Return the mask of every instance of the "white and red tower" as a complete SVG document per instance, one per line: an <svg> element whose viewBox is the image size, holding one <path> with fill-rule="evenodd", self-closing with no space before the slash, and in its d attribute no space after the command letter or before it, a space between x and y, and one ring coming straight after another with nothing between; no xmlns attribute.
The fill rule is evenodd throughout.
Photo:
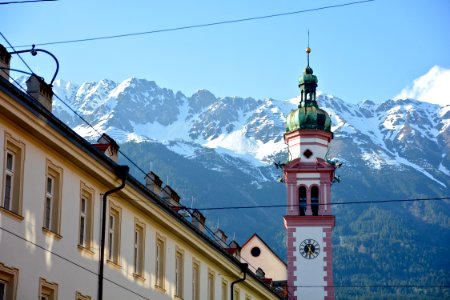
<svg viewBox="0 0 450 300"><path fill-rule="evenodd" d="M287 210L284 222L287 231L288 269L288 299L334 299L332 257L332 231L335 224L335 218L331 213L330 201L331 197L331 185L334 179L335 164L328 161L326 157L330 141L333 137L331 130L331 119L327 112L319 108L316 99L317 78L309 64L309 55L311 51L309 46L306 50L308 63L303 74L299 79L300 94L300 102L297 109L290 112L286 119L286 131L284 135L285 142L288 146L289 158L283 169L287 192Z"/></svg>

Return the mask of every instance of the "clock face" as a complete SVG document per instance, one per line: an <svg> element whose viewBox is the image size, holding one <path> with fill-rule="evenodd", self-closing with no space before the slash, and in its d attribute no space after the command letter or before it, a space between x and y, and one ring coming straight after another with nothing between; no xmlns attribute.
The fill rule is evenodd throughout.
<svg viewBox="0 0 450 300"><path fill-rule="evenodd" d="M305 239L299 246L299 250L301 255L305 258L308 259L313 259L317 257L319 255L320 251L320 246L317 241L316 241L312 239Z"/></svg>

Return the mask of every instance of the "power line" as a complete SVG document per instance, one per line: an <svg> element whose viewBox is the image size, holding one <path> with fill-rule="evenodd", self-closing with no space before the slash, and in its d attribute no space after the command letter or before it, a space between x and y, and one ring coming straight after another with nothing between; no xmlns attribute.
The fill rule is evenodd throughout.
<svg viewBox="0 0 450 300"><path fill-rule="evenodd" d="M20 59L28 69L30 72L34 74L34 73L30 67L21 56L19 53L16 53L19 57ZM15 53L17 51L15 49L8 40L3 34L1 31L0 34L4 40L8 43L9 47L13 49Z"/></svg>
<svg viewBox="0 0 450 300"><path fill-rule="evenodd" d="M391 285L385 285L379 284L375 285L359 284L353 284L351 285L297 285L294 287L305 288L325 288L329 287L338 288L432 288L449 289L450 285L446 284L438 285L403 285L399 284ZM34 246L59 258L94 275L98 275L97 273L64 256L46 248L11 231L1 226L0 227L1 230ZM104 279L109 282L143 299L150 299L114 281L110 279L105 277Z"/></svg>
<svg viewBox="0 0 450 300"><path fill-rule="evenodd" d="M0 2L0 5L13 4L31 3L38 2L42 2L59 1L57 0L26 0L22 1L14 1Z"/></svg>
<svg viewBox="0 0 450 300"><path fill-rule="evenodd" d="M221 21L214 22L201 24L191 25L161 29L152 30L150 31L138 32L121 34L104 36L85 38L69 40L65 40L41 43L35 43L35 45L43 46L44 45L50 45L63 44L85 42L98 40L102 40L120 38L132 36L145 35L158 33L178 31L183 30L206 27L229 24L272 18L292 15L310 12L342 7L371 2L376 0L363 0L361 1L357 1L325 6L314 8L282 13L261 16ZM19 45L18 47L26 47L30 45Z"/></svg>
<svg viewBox="0 0 450 300"><path fill-rule="evenodd" d="M61 255L40 245L17 234L1 226L0 227L1 230L8 233L13 236L33 245L38 248L47 252L63 260L84 270L94 275L98 275L97 272L91 270L83 266L78 263L73 261L68 258ZM105 280L121 288L142 298L143 299L149 300L149 298L142 295L108 278L104 277Z"/></svg>
<svg viewBox="0 0 450 300"><path fill-rule="evenodd" d="M450 197L437 197L435 198L421 198L403 199L381 200L377 201L373 200L367 201L361 201L339 202L333 202L326 204L319 203L318 206L333 205L343 205L366 204L378 204L383 203L404 202L408 202L429 201L450 200ZM243 206L237 206L219 207L199 208L194 209L206 211L209 210L216 210L239 209L244 209L265 208L269 208L290 207L293 205L281 204L275 204L271 205L265 205ZM195 208L191 208L185 207L183 208L189 209L193 209Z"/></svg>
<svg viewBox="0 0 450 300"><path fill-rule="evenodd" d="M436 197L434 198L422 198L402 199L380 200L357 201L343 202L331 202L327 204L319 203L315 205L321 206L330 205L344 205L367 204L379 204L383 203L404 202L434 201L450 200L450 197ZM180 208L191 210L195 209L205 211L218 210L241 209L269 208L280 208L292 206L293 205L281 204L273 204L271 205L265 205L243 206L216 207L198 208L180 206ZM53 95L59 100L78 117L91 128L100 136L102 134L94 127L76 111L56 94ZM146 175L148 174L136 163L123 152L119 148L119 153L134 166L143 174ZM28 92L20 86L14 78L13 80L16 84L26 92ZM215 238L215 235L211 232L213 237Z"/></svg>
<svg viewBox="0 0 450 300"><path fill-rule="evenodd" d="M293 287L308 288L331 288L329 287L336 288L438 288L449 289L450 285L446 284L440 285L403 285L399 284L393 285L379 285L381 284L373 285L361 285L355 284L357 285L297 285Z"/></svg>
<svg viewBox="0 0 450 300"><path fill-rule="evenodd" d="M68 104L63 100L55 93L52 95L56 98L63 104L79 118L96 133L101 137L101 133L93 126L82 116ZM119 154L120 152L125 159L126 159L141 172L146 176L146 172L141 168L122 151L119 148ZM29 95L26 89L23 88L15 79L10 76L14 83L26 93ZM10 70L28 74L29 73L20 70L12 69L8 69ZM1 68L3 72L6 72L6 68ZM31 70L31 74L35 74L32 72ZM31 94L30 97L32 97ZM25 61L24 62L26 65Z"/></svg>

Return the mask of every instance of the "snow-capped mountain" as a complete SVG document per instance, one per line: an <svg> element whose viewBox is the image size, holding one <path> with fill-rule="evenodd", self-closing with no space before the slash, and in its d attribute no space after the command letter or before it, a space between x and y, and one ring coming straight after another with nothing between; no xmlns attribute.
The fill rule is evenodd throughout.
<svg viewBox="0 0 450 300"><path fill-rule="evenodd" d="M78 85L60 80L54 83L53 112L82 136L94 142L104 131L121 143L121 149L141 167L149 167L156 172L179 193L184 204L191 207L264 206L269 207L235 211L224 210L206 211L209 226L219 226L242 242L257 231L283 258L284 250L283 208L270 206L285 203L285 188L275 180L281 172L273 167L272 162L286 160L286 146L283 140L285 114L297 107L298 99L281 100L232 97L219 98L206 90L200 90L190 97L170 89L159 87L155 82L133 78L119 83L107 80ZM446 279L450 278L450 205L448 201L399 202L375 204L353 204L357 201L444 197L450 195L450 105L439 105L411 99L398 99L377 103L367 100L355 105L330 95L323 94L318 97L319 105L331 114L334 134L328 158L337 157L345 166L337 171L343 182L333 184L333 212L336 216L336 226L333 234L334 276L337 286L386 284L403 286L414 285L431 286L448 285ZM449 290L430 290L393 288L379 291L389 299L430 299L445 299L450 297ZM344 299L372 299L366 289L338 289L336 297ZM142 174L132 169L132 174L137 178L143 178ZM76 115L65 104L75 110L92 128Z"/></svg>
<svg viewBox="0 0 450 300"><path fill-rule="evenodd" d="M206 90L201 90L190 97L166 88L159 87L154 81L132 78L119 83L106 80L78 85L60 80L55 83L54 92L94 127L90 127L58 100L54 100L54 113L81 135L90 140L96 139L100 133L106 132L120 143L128 141L171 141L172 145L171 150L191 158L202 148L214 149L218 152L237 157L250 161L257 167L272 163L274 157L286 148L283 139L285 115L291 110L295 109L298 102L296 98L284 101L270 99L258 100L251 98L230 97L218 98ZM444 106L409 99L401 100L390 100L377 104L369 100L356 104L351 104L330 95L320 95L318 99L319 105L330 113L332 117L335 141L346 141L353 144L357 150L355 154L364 161L367 167L377 169L387 166L399 168L412 168L446 188L449 184L448 179L450 175L450 105ZM336 153L344 160L352 161L353 157L348 159L344 153Z"/></svg>

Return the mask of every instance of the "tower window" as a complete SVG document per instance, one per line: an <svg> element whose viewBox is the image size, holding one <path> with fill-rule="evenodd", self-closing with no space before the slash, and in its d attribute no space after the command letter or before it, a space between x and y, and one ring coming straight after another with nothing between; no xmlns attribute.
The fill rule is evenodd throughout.
<svg viewBox="0 0 450 300"><path fill-rule="evenodd" d="M319 189L317 186L313 186L311 189L311 205L312 215L314 216L318 216L319 208Z"/></svg>
<svg viewBox="0 0 450 300"><path fill-rule="evenodd" d="M300 186L302 187L299 187L299 215L304 216L306 212L307 200L306 193L306 189L304 186Z"/></svg>
<svg viewBox="0 0 450 300"><path fill-rule="evenodd" d="M313 154L313 153L310 149L306 149L303 153L303 154L306 158L310 158Z"/></svg>
<svg viewBox="0 0 450 300"><path fill-rule="evenodd" d="M251 255L254 257L258 257L261 253L261 251L259 247L253 247L251 250Z"/></svg>

